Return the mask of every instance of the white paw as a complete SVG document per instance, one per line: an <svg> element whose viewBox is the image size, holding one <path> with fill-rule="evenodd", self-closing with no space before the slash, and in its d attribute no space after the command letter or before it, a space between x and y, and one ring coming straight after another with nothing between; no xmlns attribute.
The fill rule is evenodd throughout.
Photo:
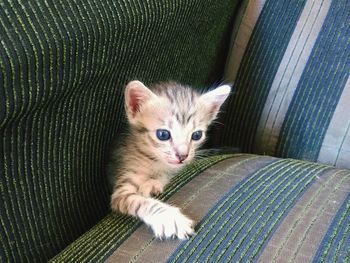
<svg viewBox="0 0 350 263"><path fill-rule="evenodd" d="M151 227L153 231L156 238L163 239L177 238L182 239L187 239L194 234L193 226L194 222L181 213L179 208L166 205L162 203L162 205L153 210L152 214L144 218L145 223Z"/></svg>

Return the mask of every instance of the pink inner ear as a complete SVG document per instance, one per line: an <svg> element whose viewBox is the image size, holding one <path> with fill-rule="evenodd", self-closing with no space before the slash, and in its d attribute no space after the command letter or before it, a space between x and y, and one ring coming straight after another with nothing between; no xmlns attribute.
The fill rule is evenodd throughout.
<svg viewBox="0 0 350 263"><path fill-rule="evenodd" d="M134 116L140 109L140 106L145 102L148 96L137 90L131 89L129 93L129 97L128 106Z"/></svg>
<svg viewBox="0 0 350 263"><path fill-rule="evenodd" d="M131 108L132 113L136 113L138 111L139 105L139 101L138 97L134 96L133 95L130 99L129 104L130 110Z"/></svg>

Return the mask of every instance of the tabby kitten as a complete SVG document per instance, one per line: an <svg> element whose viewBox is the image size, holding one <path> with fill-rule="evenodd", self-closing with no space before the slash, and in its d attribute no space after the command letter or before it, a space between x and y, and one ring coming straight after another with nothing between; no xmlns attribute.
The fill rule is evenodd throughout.
<svg viewBox="0 0 350 263"><path fill-rule="evenodd" d="M111 209L140 219L151 227L156 237L160 239L173 238L186 239L194 233L193 226L193 221L181 213L180 209L152 198L152 196L161 193L173 174L193 159L196 153L196 149L204 142L206 131L210 123L215 119L220 107L229 95L231 87L224 85L201 95L189 87L173 83L165 83L156 85L149 89L142 83L138 81L131 81L125 88L125 108L130 126L130 131L119 148L115 149L112 157L112 169L114 180L114 187L111 199ZM118 168L113 164L118 162Z"/></svg>

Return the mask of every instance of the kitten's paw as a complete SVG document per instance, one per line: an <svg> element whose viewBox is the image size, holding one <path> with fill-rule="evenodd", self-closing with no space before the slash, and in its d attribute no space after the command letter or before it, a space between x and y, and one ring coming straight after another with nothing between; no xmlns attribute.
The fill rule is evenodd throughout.
<svg viewBox="0 0 350 263"><path fill-rule="evenodd" d="M148 180L139 187L139 191L141 195L148 197L152 195L157 195L163 192L164 185L163 187L163 185L159 180L151 179L149 180Z"/></svg>
<svg viewBox="0 0 350 263"><path fill-rule="evenodd" d="M155 213L149 216L144 220L152 229L156 238L163 239L178 238L183 240L188 238L194 234L194 230L193 228L194 222L190 219L181 213L179 208L175 207L168 206L166 207L161 207L155 211Z"/></svg>

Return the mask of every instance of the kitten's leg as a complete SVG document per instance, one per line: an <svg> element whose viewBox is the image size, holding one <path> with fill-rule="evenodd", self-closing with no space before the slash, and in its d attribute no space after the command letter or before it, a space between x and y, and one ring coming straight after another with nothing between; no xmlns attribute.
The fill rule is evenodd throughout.
<svg viewBox="0 0 350 263"><path fill-rule="evenodd" d="M164 186L162 182L158 180L154 179L150 179L140 185L138 191L142 196L148 197L152 195L157 195L163 192Z"/></svg>
<svg viewBox="0 0 350 263"><path fill-rule="evenodd" d="M140 219L151 227L156 237L161 239L166 238L178 237L180 239L185 239L194 234L193 225L193 221L182 214L179 208L169 205L152 198L143 196L137 192L137 186L131 182L125 182L117 187L114 191L111 198L111 204L112 210L131 215Z"/></svg>

